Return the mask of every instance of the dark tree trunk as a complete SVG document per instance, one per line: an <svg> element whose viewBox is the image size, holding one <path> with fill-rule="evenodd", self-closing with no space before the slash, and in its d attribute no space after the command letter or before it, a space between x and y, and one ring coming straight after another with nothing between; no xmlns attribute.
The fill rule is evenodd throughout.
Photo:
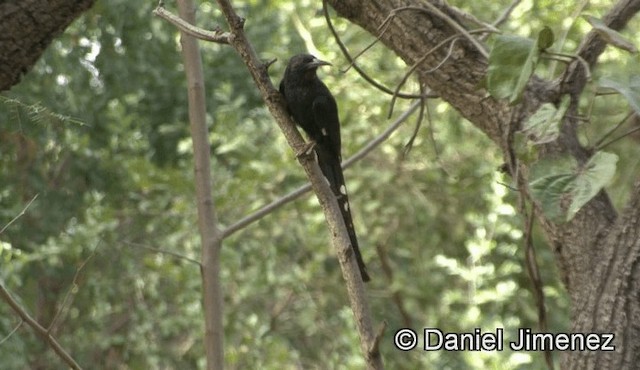
<svg viewBox="0 0 640 370"><path fill-rule="evenodd" d="M20 81L22 75L29 71L54 38L60 33L75 19L92 5L95 0L11 0L0 2L0 54L0 91L7 90Z"/></svg>
<svg viewBox="0 0 640 370"><path fill-rule="evenodd" d="M583 207L569 223L556 224L544 218L539 210L536 215L548 239L572 303L572 333L614 333L615 352L566 352L562 361L562 369L637 369L640 365L640 258L640 180L632 188L628 205L618 213L613 207L606 193L602 192ZM578 63L571 64L559 81L546 82L534 77L530 82L520 103L512 106L488 96L486 89L478 87L486 72L488 60L472 43L462 38L454 47L447 61L436 69L450 51L448 47L441 48L427 56L416 69L419 79L487 135L501 150L512 174L518 174L521 184L526 183L528 167L514 159L512 147L513 133L520 128L524 119L543 103L557 101L561 95L567 94L573 99L569 112L576 112L578 97L587 82L584 73ZM391 14L395 14L379 40L412 67L437 45L457 32L451 25L426 7L422 0L327 0L339 15L362 27L375 36L379 36L379 28ZM560 139L544 148L544 155L570 154L583 164L591 154L579 144L575 129L577 122L567 117L563 123ZM613 6L604 21L610 28L621 29L640 8L640 0L623 0ZM579 55L593 68L606 45L594 31L585 37L578 50ZM440 11L455 20L458 16L442 2L432 1ZM521 185L520 190L523 196L530 200L527 187Z"/></svg>

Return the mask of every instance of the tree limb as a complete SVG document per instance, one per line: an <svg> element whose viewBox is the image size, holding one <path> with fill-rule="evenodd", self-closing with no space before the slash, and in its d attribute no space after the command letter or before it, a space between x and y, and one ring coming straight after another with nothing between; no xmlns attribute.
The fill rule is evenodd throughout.
<svg viewBox="0 0 640 370"><path fill-rule="evenodd" d="M201 255L201 270L203 293L203 304L205 323L205 339L204 344L207 362L207 370L222 370L224 365L224 350L223 305L224 297L220 280L220 253L222 238L219 228L211 190L213 186L210 161L210 147L208 131L206 123L206 102L202 61L199 48L196 39L189 35L185 31L181 31L181 43L188 89L189 115L190 129L194 150L194 168L199 232L202 246ZM178 0L179 16L188 23L195 24L195 6L192 0Z"/></svg>
<svg viewBox="0 0 640 370"><path fill-rule="evenodd" d="M15 313L19 315L23 321L33 329L39 337L40 336L50 346L63 361L73 369L81 370L80 366L58 342L49 332L48 330L43 327L25 311L11 295L1 282L0 285L0 297L13 309Z"/></svg>

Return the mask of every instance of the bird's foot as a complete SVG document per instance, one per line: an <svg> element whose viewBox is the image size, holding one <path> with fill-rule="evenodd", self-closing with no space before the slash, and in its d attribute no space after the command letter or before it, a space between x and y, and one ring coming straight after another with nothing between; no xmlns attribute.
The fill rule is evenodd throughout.
<svg viewBox="0 0 640 370"><path fill-rule="evenodd" d="M316 145L315 141L312 140L308 142L296 153L296 157L298 158L311 155Z"/></svg>

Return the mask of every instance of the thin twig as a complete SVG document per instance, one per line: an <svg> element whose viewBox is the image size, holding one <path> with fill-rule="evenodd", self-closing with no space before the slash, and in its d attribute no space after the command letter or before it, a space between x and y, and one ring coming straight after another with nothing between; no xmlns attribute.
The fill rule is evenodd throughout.
<svg viewBox="0 0 640 370"><path fill-rule="evenodd" d="M525 246L525 264L528 275L532 284L532 289L538 312L538 322L540 332L548 332L543 284L540 273L534 246L533 247L532 232L535 212L533 207L528 214L526 208L523 195L521 197L520 206L523 217L526 221L524 238ZM544 354L547 366L550 370L554 369L552 354L549 349L545 349Z"/></svg>
<svg viewBox="0 0 640 370"><path fill-rule="evenodd" d="M275 200L249 215L233 223L222 231L222 237L225 238L255 222L286 204L298 198L311 190L311 185L306 183L288 194ZM370 141L357 152L342 163L343 168L348 168L356 162L363 158L376 148L390 136L420 105L420 101L416 101L391 124L387 129Z"/></svg>
<svg viewBox="0 0 640 370"><path fill-rule="evenodd" d="M572 61L577 60L581 64L585 71L585 78L590 82L592 78L590 68L587 62L579 55L575 55L563 53L547 51L543 52L542 56L555 61L559 61L567 64L567 61L560 58L567 58Z"/></svg>
<svg viewBox="0 0 640 370"><path fill-rule="evenodd" d="M514 0L504 11L492 24L493 27L497 28L503 24L508 19L515 8L519 5L522 0Z"/></svg>
<svg viewBox="0 0 640 370"><path fill-rule="evenodd" d="M58 309L47 330L49 333L53 333L63 310L67 306L67 302L71 294L76 294L79 286L78 282L78 278L81 272L84 268L87 263L95 256L99 243L98 243L91 253L81 264L77 269L72 281L72 284L64 298L62 303L59 309Z"/></svg>
<svg viewBox="0 0 640 370"><path fill-rule="evenodd" d="M461 19L475 24L483 28L486 28L490 30L490 33L500 33L499 29L493 24L489 24L479 19L472 14L464 11L460 9L455 6L448 4L446 4L448 11L452 13L457 17Z"/></svg>
<svg viewBox="0 0 640 370"><path fill-rule="evenodd" d="M392 292L392 299L400 314L404 326L408 328L413 327L413 321L409 311L406 307L404 297L398 289L394 289ZM389 260L388 254L386 248L382 245L387 243L385 243L376 244L376 250L380 262L381 268L385 275L390 286L393 284L394 276L393 269ZM391 229L395 229L394 225Z"/></svg>
<svg viewBox="0 0 640 370"><path fill-rule="evenodd" d="M0 234L1 234L12 224L18 219L24 215L26 211L30 206L37 198L39 194L36 194L27 204L22 210L19 214L18 214L8 223L0 230Z"/></svg>
<svg viewBox="0 0 640 370"><path fill-rule="evenodd" d="M360 76L377 89L389 95L393 95L394 91L378 82L371 77L361 68L356 64L354 59L350 54L348 50L341 40L330 19L326 2L326 0L323 0L323 10L326 21L329 28L343 54L347 60ZM402 92L398 92L396 95L400 98L407 99L412 99L421 98L420 95ZM435 94L431 94L426 98L436 98L439 96Z"/></svg>
<svg viewBox="0 0 640 370"><path fill-rule="evenodd" d="M599 150L618 141L619 140L631 134L640 130L640 126L638 126L611 140L597 147L596 149Z"/></svg>
<svg viewBox="0 0 640 370"><path fill-rule="evenodd" d="M1 282L0 284L0 296L14 311L22 320L34 330L37 335L47 342L49 346L53 349L64 362L73 369L81 370L80 366L58 342L52 335L25 311L11 295Z"/></svg>
<svg viewBox="0 0 640 370"><path fill-rule="evenodd" d="M201 267L201 262L195 259L178 253L149 246L139 243L132 242L128 241L124 241L124 243L131 246L136 247L147 249L159 253L164 254L196 264Z"/></svg>
<svg viewBox="0 0 640 370"><path fill-rule="evenodd" d="M14 329L9 333L1 340L0 341L0 345L1 345L7 340L21 327L24 322L24 320L20 319L20 320Z"/></svg>
<svg viewBox="0 0 640 370"><path fill-rule="evenodd" d="M230 33L224 32L219 28L212 31L206 30L193 25L185 21L179 17L171 13L164 8L161 2L153 12L154 14L167 21L175 26L180 30L198 39L221 44L229 44Z"/></svg>
<svg viewBox="0 0 640 370"><path fill-rule="evenodd" d="M460 35L453 35L446 38L424 54L420 59L413 64L405 74L399 84L397 85L390 103L390 107L388 117L390 118L393 113L393 109L398 95L397 94L402 87L413 73L426 59L430 55L449 42L452 41L454 42ZM448 54L444 60L446 61L450 54ZM443 65L440 62L439 65Z"/></svg>
<svg viewBox="0 0 640 370"><path fill-rule="evenodd" d="M420 108L414 129L414 130L409 140L405 145L403 151L403 160L411 150L414 142L417 136L423 120L425 111L426 101L425 99L420 99ZM424 84L420 84L420 91L422 95L425 89Z"/></svg>
<svg viewBox="0 0 640 370"><path fill-rule="evenodd" d="M409 6L403 7L392 10L392 13L397 13L401 11L410 10L425 12L430 12L441 18L460 34L470 41L485 59L488 59L489 55L485 48L476 38L472 37L470 32L468 31L457 22L441 11L431 3L425 1L421 3L429 9L421 8L423 7Z"/></svg>
<svg viewBox="0 0 640 370"><path fill-rule="evenodd" d="M600 139L594 144L594 148L599 148L602 143L611 135L625 123L628 119L632 117L635 113L634 111L630 111L626 116L611 129Z"/></svg>
<svg viewBox="0 0 640 370"><path fill-rule="evenodd" d="M572 19L571 23L566 27L564 27L562 32L556 40L554 50L561 51L564 47L565 42L569 32L571 28L584 9L588 4L590 0L583 0L569 17L569 19ZM557 67L557 61L554 60L549 66L550 76L552 79L555 74L555 71Z"/></svg>

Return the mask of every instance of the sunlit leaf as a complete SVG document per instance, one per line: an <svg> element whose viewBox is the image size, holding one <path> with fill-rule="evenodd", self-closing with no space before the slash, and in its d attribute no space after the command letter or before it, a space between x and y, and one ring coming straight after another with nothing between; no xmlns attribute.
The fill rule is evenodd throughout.
<svg viewBox="0 0 640 370"><path fill-rule="evenodd" d="M508 99L510 103L515 103L520 99L525 87L534 71L539 59L541 51L549 47L553 42L553 32L546 26L539 34L536 40L512 35L501 35L497 37L489 57L489 64L487 78L487 86L491 95L500 99Z"/></svg>
<svg viewBox="0 0 640 370"><path fill-rule="evenodd" d="M560 157L541 161L532 166L531 180L529 185L533 198L539 202L546 217L555 222L561 222L565 220L569 203L571 199L571 189L575 176L574 172L575 162L572 157Z"/></svg>
<svg viewBox="0 0 640 370"><path fill-rule="evenodd" d="M555 222L570 221L581 208L589 201L605 186L609 183L614 176L618 157L614 154L603 152L598 152L586 163L579 167L571 157L563 157L544 160L533 166L531 180L529 184L532 196L538 201L546 217Z"/></svg>
<svg viewBox="0 0 640 370"><path fill-rule="evenodd" d="M571 220L581 207L594 197L605 186L609 184L615 174L618 156L612 153L598 152L581 168L574 182L573 194L574 196L567 215L567 220Z"/></svg>

